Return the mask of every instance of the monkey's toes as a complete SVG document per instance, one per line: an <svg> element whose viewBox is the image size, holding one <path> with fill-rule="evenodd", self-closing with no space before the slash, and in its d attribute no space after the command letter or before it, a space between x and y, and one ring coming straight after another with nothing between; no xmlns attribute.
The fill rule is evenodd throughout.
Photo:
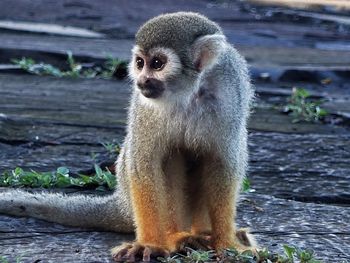
<svg viewBox="0 0 350 263"><path fill-rule="evenodd" d="M160 256L165 258L169 256L170 255L168 251L168 250L158 247L145 245L135 242L132 243L126 243L120 246L116 247L112 249L112 256L114 260L114 261L119 262L150 262L152 256L153 257L158 257Z"/></svg>
<svg viewBox="0 0 350 263"><path fill-rule="evenodd" d="M250 234L249 229L245 228L241 228L236 231L236 237L241 245L242 245L249 250L256 250L257 246L256 240L252 234Z"/></svg>
<svg viewBox="0 0 350 263"><path fill-rule="evenodd" d="M185 252L186 250L186 248L191 248L197 250L211 250L212 248L211 243L210 236L198 235L191 235L181 238L177 243L177 250L180 252Z"/></svg>

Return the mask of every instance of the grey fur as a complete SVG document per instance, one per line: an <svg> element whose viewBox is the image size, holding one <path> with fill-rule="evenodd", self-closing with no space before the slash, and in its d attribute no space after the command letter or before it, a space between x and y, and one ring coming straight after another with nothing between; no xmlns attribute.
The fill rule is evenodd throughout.
<svg viewBox="0 0 350 263"><path fill-rule="evenodd" d="M132 222L132 217L123 197L126 196L118 189L112 196L104 197L94 197L82 195L67 195L56 193L32 193L21 190L8 189L8 190L0 193L0 212L9 215L33 217L59 223L65 225L98 229L119 232L133 232L134 228Z"/></svg>
<svg viewBox="0 0 350 263"><path fill-rule="evenodd" d="M176 50L181 59L183 66L191 66L190 60L188 58L187 48L192 45L197 38L206 35L222 33L221 29L216 23L201 15L190 12L178 12L158 16L150 20L141 27L136 34L136 44L142 47L146 52L150 49L158 46L171 48Z"/></svg>
<svg viewBox="0 0 350 263"><path fill-rule="evenodd" d="M32 194L18 190L10 190L0 193L0 213L23 216L31 216L68 225L97 228L121 232L133 231L133 214L130 203L129 182L134 177L153 182L162 171L165 159L181 149L190 149L195 155L204 156L204 170L209 176L210 191L204 194L216 196L216 191L225 192L230 186L235 187L234 199L238 194L242 180L245 175L247 164L247 134L246 125L253 93L250 83L246 62L223 37L221 49L212 51L218 53L214 64L200 73L194 71L192 45L201 37L207 35L223 36L220 28L217 24L198 14L181 12L159 16L152 19L142 26L136 35L136 44L146 52L154 47L165 47L173 49L179 56L184 67L179 76L171 79L167 84L167 88L174 98L181 98L172 102L153 107L141 101L141 95L136 86L136 80L134 80L134 91L132 95L128 118L127 133L124 144L117 162L118 188L112 197L98 197L70 196L58 194ZM164 190L161 182L157 181L153 186L161 192ZM212 189L213 184L218 188Z"/></svg>

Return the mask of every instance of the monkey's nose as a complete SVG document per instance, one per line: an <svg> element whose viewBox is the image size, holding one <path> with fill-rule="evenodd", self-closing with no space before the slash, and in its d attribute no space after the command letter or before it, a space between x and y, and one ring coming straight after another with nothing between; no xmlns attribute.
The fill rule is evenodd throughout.
<svg viewBox="0 0 350 263"><path fill-rule="evenodd" d="M158 98L163 93L164 89L164 83L161 81L157 79L153 78L147 78L143 80L139 80L137 83L137 85L143 95L148 98Z"/></svg>

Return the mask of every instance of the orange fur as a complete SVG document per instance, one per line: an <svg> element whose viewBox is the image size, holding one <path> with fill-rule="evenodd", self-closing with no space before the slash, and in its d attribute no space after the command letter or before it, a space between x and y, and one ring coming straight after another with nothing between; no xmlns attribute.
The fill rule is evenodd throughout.
<svg viewBox="0 0 350 263"><path fill-rule="evenodd" d="M162 213L164 213L164 207L160 205L161 199L157 196L157 192L155 188L152 184L139 180L131 180L130 187L131 196L135 214L135 221L137 229L137 240L142 243L156 246L165 247L164 223Z"/></svg>
<svg viewBox="0 0 350 263"><path fill-rule="evenodd" d="M180 240L186 237L190 236L190 233L186 232L178 232L170 234L167 237L167 241L168 247L169 247L171 251L175 251L177 249L177 245L179 241Z"/></svg>

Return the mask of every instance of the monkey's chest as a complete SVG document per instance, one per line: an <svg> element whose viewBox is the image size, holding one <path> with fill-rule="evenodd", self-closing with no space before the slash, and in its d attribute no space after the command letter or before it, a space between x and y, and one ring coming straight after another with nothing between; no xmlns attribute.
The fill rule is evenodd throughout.
<svg viewBox="0 0 350 263"><path fill-rule="evenodd" d="M191 111L176 117L170 119L170 123L168 125L168 134L171 134L170 140L178 145L187 149L194 150L205 149L210 147L215 142L215 138L217 135L216 130L218 127L217 121L209 114L196 109L191 109Z"/></svg>

